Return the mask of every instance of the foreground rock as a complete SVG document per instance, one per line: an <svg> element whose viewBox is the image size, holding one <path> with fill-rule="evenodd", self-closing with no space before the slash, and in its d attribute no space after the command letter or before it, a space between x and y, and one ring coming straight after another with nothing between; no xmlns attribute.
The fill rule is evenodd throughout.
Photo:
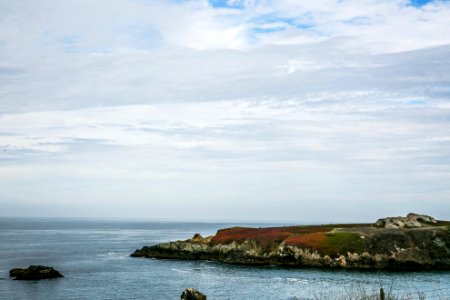
<svg viewBox="0 0 450 300"><path fill-rule="evenodd" d="M181 295L181 300L207 300L206 296L198 291L192 288L186 288Z"/></svg>
<svg viewBox="0 0 450 300"><path fill-rule="evenodd" d="M27 269L17 268L10 270L10 277L14 277L14 280L35 280L50 279L63 277L63 275L52 267L43 266L39 265L30 265Z"/></svg>
<svg viewBox="0 0 450 300"><path fill-rule="evenodd" d="M387 226L390 218L383 219L385 223L381 224L380 220L375 224L349 224L314 226L302 226L258 228L234 227L220 230L213 236L204 238L197 234L191 239L158 244L153 246L147 246L135 251L131 256L155 258L197 260L209 260L235 264L272 265L305 267L411 270L429 270L450 269L450 221L437 221L430 217L416 214L411 214L405 217L405 222L414 221L414 226L407 225Z"/></svg>

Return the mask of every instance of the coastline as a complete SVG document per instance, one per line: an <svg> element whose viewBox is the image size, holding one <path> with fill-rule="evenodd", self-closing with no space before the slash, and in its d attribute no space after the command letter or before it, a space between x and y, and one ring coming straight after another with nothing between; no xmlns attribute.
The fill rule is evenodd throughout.
<svg viewBox="0 0 450 300"><path fill-rule="evenodd" d="M350 290L365 290L369 296L372 291L378 291L380 284L389 288L394 281L393 289L400 295L406 295L412 291L423 291L428 299L437 299L432 295L447 295L439 290L450 286L450 271L403 272L354 270L350 269L299 268L284 267L235 265L206 261L184 260L140 259L129 257L130 253L141 243L152 245L165 241L182 239L186 236L192 237L198 231L204 236L214 234L218 229L230 226L229 223L216 224L192 223L131 222L127 223L113 221L87 222L81 220L77 222L56 220L44 223L29 219L25 222L21 221L1 223L0 238L0 271L2 295L6 299L70 299L75 296L79 299L158 299L177 299L184 288L193 287L204 293L210 299L237 299L250 300L256 298L266 300L310 299L316 295L324 297L319 299L337 299L327 295L342 295ZM65 278L57 281L43 281L36 283L15 281L8 278L8 270L15 266L25 266L36 263L49 264L64 274ZM255 223L256 227L265 225Z"/></svg>
<svg viewBox="0 0 450 300"><path fill-rule="evenodd" d="M286 267L307 267L406 271L431 270L450 270L450 221L437 221L430 217L425 221L417 221L415 216L424 216L411 214L401 220L389 218L381 219L375 224L342 224L315 226L270 227L264 228L236 227L221 229L214 236L203 237L197 234L190 239L158 244L141 248L132 253L131 257L141 257L165 259L206 260L216 261L224 263L244 265L274 265ZM410 221L408 217L415 219Z"/></svg>

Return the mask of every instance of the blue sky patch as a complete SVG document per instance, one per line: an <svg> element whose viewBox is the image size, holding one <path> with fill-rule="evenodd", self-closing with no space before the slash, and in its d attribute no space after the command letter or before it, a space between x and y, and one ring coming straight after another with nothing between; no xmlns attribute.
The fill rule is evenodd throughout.
<svg viewBox="0 0 450 300"><path fill-rule="evenodd" d="M426 101L422 99L410 99L412 100L407 100L406 103L412 105L416 105L418 106L427 104L426 103Z"/></svg>
<svg viewBox="0 0 450 300"><path fill-rule="evenodd" d="M65 35L67 36L63 36L56 39L56 41L64 46L64 51L67 53L74 53L78 51L78 45L79 36L75 35Z"/></svg>
<svg viewBox="0 0 450 300"><path fill-rule="evenodd" d="M252 29L253 33L260 34L277 32L284 31L285 29L285 27L279 27L267 28L258 27L256 28Z"/></svg>
<svg viewBox="0 0 450 300"><path fill-rule="evenodd" d="M278 17L271 14L269 15L264 15L257 18L253 19L253 23L257 23L260 27L256 26L254 30L255 33L269 33L283 31L288 27L292 27L300 29L309 29L315 26L314 25L306 22L300 22L294 18L288 18ZM265 27L265 25L269 25L272 24L279 24L279 26L275 25L272 27L269 26Z"/></svg>
<svg viewBox="0 0 450 300"><path fill-rule="evenodd" d="M413 6L420 7L429 3L430 2L434 1L432 0L410 0L411 5Z"/></svg>
<svg viewBox="0 0 450 300"><path fill-rule="evenodd" d="M209 4L214 7L219 8L236 8L240 9L244 8L244 5L243 1L240 1L235 4L231 5L229 4L228 0L209 0Z"/></svg>

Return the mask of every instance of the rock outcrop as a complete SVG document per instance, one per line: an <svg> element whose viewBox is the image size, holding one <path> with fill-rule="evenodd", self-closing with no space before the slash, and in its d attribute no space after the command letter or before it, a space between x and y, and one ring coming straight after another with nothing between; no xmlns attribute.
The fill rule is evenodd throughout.
<svg viewBox="0 0 450 300"><path fill-rule="evenodd" d="M192 288L188 288L184 290L181 295L181 300L207 300L206 296L198 291Z"/></svg>
<svg viewBox="0 0 450 300"><path fill-rule="evenodd" d="M63 277L63 275L52 267L37 265L32 265L25 269L19 268L11 269L9 273L10 277L14 277L14 280L35 280L50 279Z"/></svg>
<svg viewBox="0 0 450 300"><path fill-rule="evenodd" d="M426 215L422 215L413 213L409 213L406 217L390 217L379 219L375 224L376 227L391 228L419 228L431 224L435 224L438 222L433 217Z"/></svg>
<svg viewBox="0 0 450 300"><path fill-rule="evenodd" d="M377 227L370 224L350 224L315 226L296 226L288 227L256 228L236 227L219 230L214 236L203 238L199 234L188 240L163 243L152 246L146 246L135 251L131 256L136 257L147 257L168 259L209 260L227 263L259 265L264 264L285 266L304 267L346 268L369 269L417 270L426 269L450 269L450 222L436 221L433 217L411 214L406 217L408 222L419 222L422 226L401 225L396 227L384 226Z"/></svg>

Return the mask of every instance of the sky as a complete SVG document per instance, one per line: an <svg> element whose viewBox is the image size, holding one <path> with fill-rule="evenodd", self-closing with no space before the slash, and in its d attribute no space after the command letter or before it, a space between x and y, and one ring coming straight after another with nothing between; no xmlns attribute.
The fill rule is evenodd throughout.
<svg viewBox="0 0 450 300"><path fill-rule="evenodd" d="M450 219L450 1L400 0L191 0L68 0L16 1L0 0L0 217L96 217L166 219L174 220L328 222L374 221L379 218L415 212L429 214L441 219Z"/></svg>

